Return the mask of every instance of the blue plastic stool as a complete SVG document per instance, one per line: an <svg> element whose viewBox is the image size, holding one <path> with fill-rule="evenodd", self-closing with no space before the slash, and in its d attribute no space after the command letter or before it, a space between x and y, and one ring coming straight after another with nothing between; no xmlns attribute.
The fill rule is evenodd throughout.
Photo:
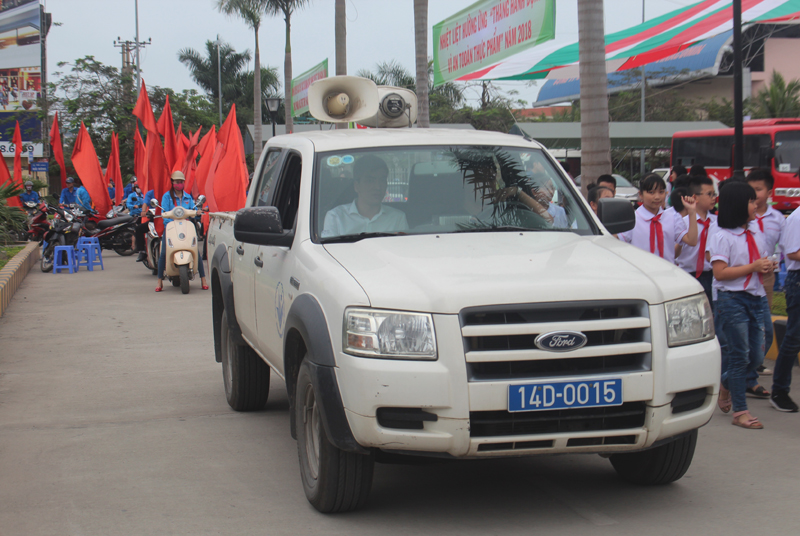
<svg viewBox="0 0 800 536"><path fill-rule="evenodd" d="M85 266L89 271L93 271L94 266L100 266L101 270L104 270L100 245L98 240L95 238L91 238L87 239L83 237L79 239L78 248L76 256L76 267Z"/></svg>
<svg viewBox="0 0 800 536"><path fill-rule="evenodd" d="M78 270L77 264L76 251L73 246L56 246L53 255L53 274L59 273L60 270L68 270L71 275ZM61 253L64 253L66 260L65 264L60 263Z"/></svg>

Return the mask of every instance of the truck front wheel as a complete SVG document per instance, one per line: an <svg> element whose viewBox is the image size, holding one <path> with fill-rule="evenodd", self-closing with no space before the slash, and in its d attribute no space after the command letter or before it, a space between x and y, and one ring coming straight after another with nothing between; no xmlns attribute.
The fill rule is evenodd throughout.
<svg viewBox="0 0 800 536"><path fill-rule="evenodd" d="M328 440L322 421L318 397L312 382L309 364L305 359L300 367L295 393L295 402L294 407L297 426L297 442L302 482L307 499L321 513L330 513L350 511L360 508L367 500L371 489L375 456L348 452L338 449Z"/></svg>
<svg viewBox="0 0 800 536"><path fill-rule="evenodd" d="M697 440L697 430L693 430L688 434L665 445L639 452L611 455L610 460L614 468L623 479L636 484L645 485L661 485L673 482L681 478L686 472L691 464Z"/></svg>
<svg viewBox="0 0 800 536"><path fill-rule="evenodd" d="M238 344L230 331L228 323L227 310L221 315L220 337L221 341L221 358L225 390L227 401L231 408L237 411L253 411L262 409L266 404L269 392L270 370L264 361L246 344Z"/></svg>

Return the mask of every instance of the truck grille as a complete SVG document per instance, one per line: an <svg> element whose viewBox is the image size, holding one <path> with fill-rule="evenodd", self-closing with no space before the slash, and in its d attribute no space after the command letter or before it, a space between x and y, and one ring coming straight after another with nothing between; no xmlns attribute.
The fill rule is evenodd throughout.
<svg viewBox="0 0 800 536"><path fill-rule="evenodd" d="M622 301L553 303L473 308L462 310L460 315L462 334L470 381L500 381L550 377L648 371L651 366L650 312L645 301ZM561 352L541 350L534 345L538 335L559 331L579 331L587 337L587 344L580 349Z"/></svg>
<svg viewBox="0 0 800 536"><path fill-rule="evenodd" d="M514 413L506 411L486 411L470 412L470 437L487 437L566 433L589 432L641 428L644 424L646 408L645 402L627 402L620 406L597 408L580 408Z"/></svg>

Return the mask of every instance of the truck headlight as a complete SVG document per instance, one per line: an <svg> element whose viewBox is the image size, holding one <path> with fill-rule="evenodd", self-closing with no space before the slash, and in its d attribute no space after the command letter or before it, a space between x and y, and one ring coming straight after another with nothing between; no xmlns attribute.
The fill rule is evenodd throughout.
<svg viewBox="0 0 800 536"><path fill-rule="evenodd" d="M430 360L435 360L437 356L436 344L432 318L429 314L394 311L350 308L345 311L344 326L343 349L345 353L366 357L383 358Z"/></svg>
<svg viewBox="0 0 800 536"><path fill-rule="evenodd" d="M706 295L702 293L697 295L665 303L667 324L668 346L674 347L706 341L715 338L715 333L712 312Z"/></svg>

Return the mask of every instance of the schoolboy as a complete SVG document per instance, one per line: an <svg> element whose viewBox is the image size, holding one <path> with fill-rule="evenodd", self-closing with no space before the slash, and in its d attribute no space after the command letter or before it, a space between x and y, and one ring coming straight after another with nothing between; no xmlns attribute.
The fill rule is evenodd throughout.
<svg viewBox="0 0 800 536"><path fill-rule="evenodd" d="M786 265L788 272L784 285L785 290L786 306L788 316L786 330L775 365L770 403L775 409L785 412L798 412L798 407L789 396L792 376L792 369L800 350L800 210L796 210L786 219L780 238L780 243L786 257Z"/></svg>
<svg viewBox="0 0 800 536"><path fill-rule="evenodd" d="M695 200L696 206L696 217L698 228L698 242L696 246L683 245L679 255L676 260L678 266L695 277L702 286L710 302L712 301L712 291L713 275L711 263L706 258L705 253L709 239L714 233L713 227L716 227L716 216L709 213L716 203L716 194L712 180L705 176L693 177L690 183L690 190ZM683 220L688 228L688 214Z"/></svg>
<svg viewBox="0 0 800 536"><path fill-rule="evenodd" d="M764 235L766 246L766 253L770 256L774 254L786 221L781 213L767 204L773 194L774 178L768 170L755 168L748 174L746 179L748 183L756 192L756 218L753 223ZM770 309L772 305L773 289L775 278L774 271L764 276L763 281Z"/></svg>
<svg viewBox="0 0 800 536"><path fill-rule="evenodd" d="M697 245L697 225L695 200L686 196L682 200L688 214L688 228L678 213L665 213L662 207L666 193L666 185L663 178L655 174L651 174L640 181L639 185L641 206L636 210L636 221L634 229L618 235L619 239L652 253L674 264L675 260L675 245L680 244Z"/></svg>
<svg viewBox="0 0 800 536"><path fill-rule="evenodd" d="M599 176L596 183L598 187L603 187L607 188L611 191L613 195L612 197L616 195L616 185L617 187L616 179L612 175L608 174L604 174Z"/></svg>

